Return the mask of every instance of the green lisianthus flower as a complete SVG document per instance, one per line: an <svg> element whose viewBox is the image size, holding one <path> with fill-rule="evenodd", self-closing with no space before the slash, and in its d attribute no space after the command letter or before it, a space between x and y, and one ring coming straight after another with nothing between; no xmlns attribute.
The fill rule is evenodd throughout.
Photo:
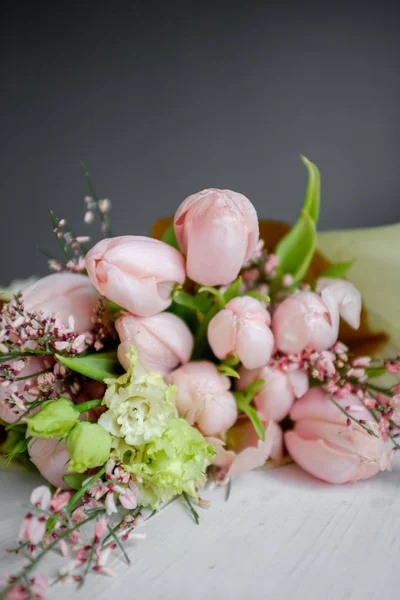
<svg viewBox="0 0 400 600"><path fill-rule="evenodd" d="M69 471L73 471L79 473L83 473L88 469L104 465L110 456L112 440L111 436L101 427L97 423L83 422L79 422L73 428L66 439L66 447L70 457L69 466Z"/></svg>
<svg viewBox="0 0 400 600"><path fill-rule="evenodd" d="M42 438L51 438L55 437L62 438L67 436L79 419L79 413L76 409L71 401L65 398L61 398L58 400L50 400L43 403L40 409L34 416L22 419L27 423L29 431L32 436Z"/></svg>
<svg viewBox="0 0 400 600"><path fill-rule="evenodd" d="M165 383L161 374L147 371L139 362L136 350L132 347L129 355L130 365L128 372L116 379L105 380L108 385L103 402L109 409L100 418L98 422L103 428L116 438L122 438L128 445L137 446L146 443L163 434L170 420L177 417L175 402L176 387Z"/></svg>
<svg viewBox="0 0 400 600"><path fill-rule="evenodd" d="M199 431L191 426L183 419L176 418L171 420L167 428L161 436L133 452L128 463L124 465L127 470L136 475L136 482L138 489L138 503L143 506L149 506L153 509L158 509L160 501L165 502L174 496L185 492L193 497L197 497L196 485L204 485L206 480L205 471L215 453Z"/></svg>

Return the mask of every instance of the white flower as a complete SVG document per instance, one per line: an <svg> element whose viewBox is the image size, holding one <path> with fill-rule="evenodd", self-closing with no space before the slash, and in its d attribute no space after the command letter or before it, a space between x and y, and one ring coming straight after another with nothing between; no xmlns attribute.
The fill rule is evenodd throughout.
<svg viewBox="0 0 400 600"><path fill-rule="evenodd" d="M123 438L128 445L135 446L140 445L162 435L171 419L177 417L175 402L176 387L165 383L161 374L149 372L139 363L136 351L132 346L129 354L130 364L128 372L117 379L107 380L108 388L105 394L103 402L109 409L100 418L98 423L111 434L117 438Z"/></svg>

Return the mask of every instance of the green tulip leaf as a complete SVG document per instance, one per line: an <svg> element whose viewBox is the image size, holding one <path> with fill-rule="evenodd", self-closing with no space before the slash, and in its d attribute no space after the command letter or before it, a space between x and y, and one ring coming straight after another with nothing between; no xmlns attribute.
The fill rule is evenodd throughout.
<svg viewBox="0 0 400 600"><path fill-rule="evenodd" d="M261 441L265 441L265 429L259 417L257 412L253 406L245 404L241 406L242 411L247 415L251 422L255 430L257 435Z"/></svg>
<svg viewBox="0 0 400 600"><path fill-rule="evenodd" d="M301 155L301 158L308 171L308 182L303 206L303 210L308 213L316 226L318 222L320 207L320 174L318 168L310 161L305 157Z"/></svg>
<svg viewBox="0 0 400 600"><path fill-rule="evenodd" d="M320 277L337 278L341 278L345 277L347 273L352 266L356 260L349 260L351 261L333 263L333 264L329 266L327 270Z"/></svg>
<svg viewBox="0 0 400 600"><path fill-rule="evenodd" d="M171 223L164 232L162 236L162 241L173 247L178 250L180 250L175 234L174 227L173 223Z"/></svg>
<svg viewBox="0 0 400 600"><path fill-rule="evenodd" d="M242 283L242 278L239 276L228 288L224 293L224 299L226 303L230 301L232 299L239 295L239 290Z"/></svg>
<svg viewBox="0 0 400 600"><path fill-rule="evenodd" d="M194 311L198 311L202 313L207 313L211 305L208 297L204 294L199 294L194 296L182 290L177 290L173 295L173 301L177 304L185 307Z"/></svg>
<svg viewBox="0 0 400 600"><path fill-rule="evenodd" d="M87 474L67 474L62 477L62 478L67 485L71 488L75 490L80 490L84 481L88 479L88 478Z"/></svg>
<svg viewBox="0 0 400 600"><path fill-rule="evenodd" d="M303 210L299 218L294 226L282 239L278 244L275 250L275 254L279 257L280 261L279 267L281 274L291 274L293 277L293 284L299 283L305 276L312 260L316 248L317 240L315 224L309 213Z"/></svg>
<svg viewBox="0 0 400 600"><path fill-rule="evenodd" d="M69 357L56 354L56 357L59 362L72 370L96 381L102 382L106 379L117 377L120 370L116 352L101 352L97 353L89 354L83 356Z"/></svg>

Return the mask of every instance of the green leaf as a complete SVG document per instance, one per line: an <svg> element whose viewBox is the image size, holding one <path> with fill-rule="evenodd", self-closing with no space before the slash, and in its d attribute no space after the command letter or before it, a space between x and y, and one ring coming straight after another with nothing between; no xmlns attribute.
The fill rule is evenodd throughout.
<svg viewBox="0 0 400 600"><path fill-rule="evenodd" d="M71 488L75 490L80 490L82 486L82 483L88 478L87 474L67 474L62 477L62 478L67 485Z"/></svg>
<svg viewBox="0 0 400 600"><path fill-rule="evenodd" d="M304 156L300 156L308 171L308 182L303 206L303 210L308 213L316 226L318 222L320 207L320 174L318 168Z"/></svg>
<svg viewBox="0 0 400 600"><path fill-rule="evenodd" d="M355 260L350 260L350 261L334 263L327 268L325 272L320 276L322 277L337 278L341 278L345 277L348 271L351 267L354 264Z"/></svg>
<svg viewBox="0 0 400 600"><path fill-rule="evenodd" d="M29 443L32 439L32 436L30 436L25 438L18 441L13 447L6 457L6 466L9 466L10 463L21 454L25 453L27 449Z"/></svg>
<svg viewBox="0 0 400 600"><path fill-rule="evenodd" d="M251 290L247 292L246 291L246 295L254 298L262 302L268 303L271 300L269 296L255 290Z"/></svg>
<svg viewBox="0 0 400 600"><path fill-rule="evenodd" d="M263 386L265 384L265 380L263 379L258 379L248 386L244 392L243 393L245 398L248 403L251 402L254 397Z"/></svg>
<svg viewBox="0 0 400 600"><path fill-rule="evenodd" d="M282 239L276 248L275 252L278 256L280 260L280 264L279 269L282 274L291 274L293 277L293 283L295 284L301 281L305 276L313 257L316 247L317 241L315 224L308 212L303 210L299 218L294 226Z"/></svg>
<svg viewBox="0 0 400 600"><path fill-rule="evenodd" d="M225 292L224 295L224 299L226 303L235 297L239 295L239 290L242 283L242 277L239 276L228 288Z"/></svg>
<svg viewBox="0 0 400 600"><path fill-rule="evenodd" d="M226 364L222 363L218 366L218 370L220 374L225 375L229 377L232 377L240 379L240 376L238 372L232 367Z"/></svg>
<svg viewBox="0 0 400 600"><path fill-rule="evenodd" d="M117 304L109 300L107 300L107 308L109 312L114 313L121 312L119 311L124 311L124 308Z"/></svg>
<svg viewBox="0 0 400 600"><path fill-rule="evenodd" d="M164 232L162 236L162 241L175 248L179 251L179 246L176 238L173 224L170 224Z"/></svg>
<svg viewBox="0 0 400 600"><path fill-rule="evenodd" d="M369 379L377 378L387 374L388 370L384 367L366 367L365 369L365 373Z"/></svg>
<svg viewBox="0 0 400 600"><path fill-rule="evenodd" d="M70 369L96 381L102 382L106 379L111 378L116 378L119 370L119 364L116 352L100 352L82 356L68 357L57 354L55 355L58 361Z"/></svg>
<svg viewBox="0 0 400 600"><path fill-rule="evenodd" d="M261 421L254 407L250 405L246 405L242 404L242 410L249 418L258 436L261 441L265 441L265 431L264 426Z"/></svg>
<svg viewBox="0 0 400 600"><path fill-rule="evenodd" d="M184 306L194 311L198 311L204 313L208 311L210 307L210 302L208 298L204 294L200 294L193 296L182 290L179 290L173 294L173 299L176 304Z"/></svg>

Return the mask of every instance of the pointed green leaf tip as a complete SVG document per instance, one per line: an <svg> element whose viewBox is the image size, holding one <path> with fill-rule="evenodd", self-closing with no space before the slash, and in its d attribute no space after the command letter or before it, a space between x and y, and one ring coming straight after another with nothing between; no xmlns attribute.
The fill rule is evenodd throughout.
<svg viewBox="0 0 400 600"><path fill-rule="evenodd" d="M300 155L302 160L308 171L308 182L303 206L303 210L308 213L316 226L317 226L320 209L320 174L318 168L304 156Z"/></svg>
<svg viewBox="0 0 400 600"><path fill-rule="evenodd" d="M119 370L119 363L117 357L116 352L100 352L82 356L70 357L55 354L58 361L70 369L78 373L97 381L102 382L106 379L115 378Z"/></svg>
<svg viewBox="0 0 400 600"><path fill-rule="evenodd" d="M352 266L356 260L350 260L350 261L334 263L328 267L321 277L338 278L340 279L345 277L348 271Z"/></svg>
<svg viewBox="0 0 400 600"><path fill-rule="evenodd" d="M320 175L318 169L313 163L303 156L301 157L308 171L308 181L302 211L295 225L281 240L278 244L275 251L280 260L280 275L289 274L293 275L293 284L299 283L305 276L312 260L317 245L316 226L318 221L320 206Z"/></svg>

